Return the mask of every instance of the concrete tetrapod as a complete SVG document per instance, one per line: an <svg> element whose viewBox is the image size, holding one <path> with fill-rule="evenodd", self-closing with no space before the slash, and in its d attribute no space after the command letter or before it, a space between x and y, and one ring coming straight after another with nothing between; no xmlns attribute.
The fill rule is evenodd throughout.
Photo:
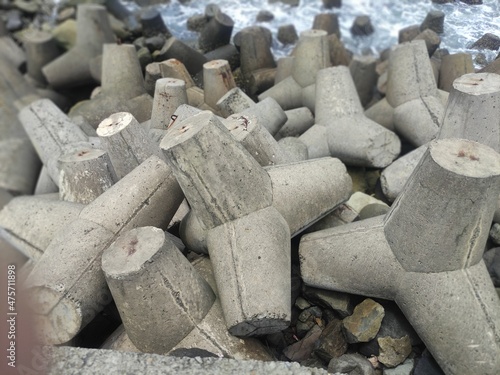
<svg viewBox="0 0 500 375"><path fill-rule="evenodd" d="M299 252L303 280L308 285L345 292L395 300L446 374L500 374L500 302L482 259L483 252L500 189L500 156L491 148L472 141L459 139L446 139L432 142L404 190L386 215L302 236Z"/></svg>
<svg viewBox="0 0 500 375"><path fill-rule="evenodd" d="M211 112L204 112L193 116L181 131L163 139L161 146L195 214L209 231L207 240L226 323L231 334L244 336L277 332L287 327L291 318L290 301L290 271L291 267L290 250L290 230L285 220L272 205L272 186L270 177L240 144L234 140L222 123Z"/></svg>
<svg viewBox="0 0 500 375"><path fill-rule="evenodd" d="M500 152L500 75L492 73L470 73L456 79L451 90L442 125L437 136L438 139L450 138L454 137L468 139L484 144ZM385 196L392 202L398 196L427 148L427 143L403 156L384 169L381 175L381 185Z"/></svg>
<svg viewBox="0 0 500 375"><path fill-rule="evenodd" d="M102 268L128 335L135 346L145 352L161 354L171 349L200 323L210 309L215 299L215 295L209 286L161 229L153 227L140 227L124 233L102 254Z"/></svg>
<svg viewBox="0 0 500 375"><path fill-rule="evenodd" d="M69 341L112 300L100 265L102 252L124 231L140 226L149 226L166 227L184 197L170 169L163 160L155 156L151 156L126 176L99 196L79 213L78 218L72 221L54 237L33 269L26 282L27 291L32 305L38 335L42 343L59 344Z"/></svg>
<svg viewBox="0 0 500 375"><path fill-rule="evenodd" d="M402 43L395 47L391 52L389 60L387 91L386 97L389 103L394 109L393 116L395 131L417 147L433 139L436 135L442 122L444 111L438 92L437 86L429 59L424 40Z"/></svg>

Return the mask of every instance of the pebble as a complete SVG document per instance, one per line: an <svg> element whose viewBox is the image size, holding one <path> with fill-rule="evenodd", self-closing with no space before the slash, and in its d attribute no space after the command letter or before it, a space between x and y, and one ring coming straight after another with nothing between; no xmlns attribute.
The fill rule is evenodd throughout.
<svg viewBox="0 0 500 375"><path fill-rule="evenodd" d="M383 371L383 375L411 375L414 365L414 360L410 358L408 358L401 364L396 367L392 368L385 368Z"/></svg>
<svg viewBox="0 0 500 375"><path fill-rule="evenodd" d="M339 319L335 319L330 322L325 328L322 333L319 340L319 347L315 350L315 354L322 359L329 362L333 358L339 357L343 355L347 350L348 346L342 331L342 323Z"/></svg>
<svg viewBox="0 0 500 375"><path fill-rule="evenodd" d="M321 335L322 329L316 324L306 335L304 338L293 344L287 347L283 350L283 354L289 359L293 361L302 361L310 358L311 355L316 348L317 342Z"/></svg>
<svg viewBox="0 0 500 375"><path fill-rule="evenodd" d="M364 357L358 354L345 354L338 358L333 358L329 363L328 367L328 371L331 373L339 372L351 375L375 375L375 372L370 362Z"/></svg>
<svg viewBox="0 0 500 375"><path fill-rule="evenodd" d="M259 22L268 22L273 20L274 18L274 14L269 11L265 10L260 10L256 17L256 21Z"/></svg>
<svg viewBox="0 0 500 375"><path fill-rule="evenodd" d="M386 366L389 367L394 367L404 362L404 360L408 357L412 350L412 348L409 336L404 336L404 337L397 339L390 337L377 338L380 348L380 353L377 359Z"/></svg>
<svg viewBox="0 0 500 375"><path fill-rule="evenodd" d="M287 44L292 44L296 43L298 39L298 35L294 25L292 24L286 24L288 25L283 25L278 28L278 30L277 39L282 43L286 45Z"/></svg>

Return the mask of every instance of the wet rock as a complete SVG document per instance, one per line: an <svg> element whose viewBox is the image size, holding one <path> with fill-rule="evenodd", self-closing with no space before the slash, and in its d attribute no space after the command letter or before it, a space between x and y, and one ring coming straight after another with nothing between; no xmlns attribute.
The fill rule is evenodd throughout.
<svg viewBox="0 0 500 375"><path fill-rule="evenodd" d="M414 369L413 375L445 375L444 373L434 359L427 349L426 349L418 360Z"/></svg>
<svg viewBox="0 0 500 375"><path fill-rule="evenodd" d="M147 47L150 52L154 52L156 50L160 50L166 42L166 38L162 35L157 35L144 39L145 47Z"/></svg>
<svg viewBox="0 0 500 375"><path fill-rule="evenodd" d="M439 34L444 33L444 21L445 15L443 11L437 10L431 10L426 17L420 26L420 30L423 31L426 29L430 29Z"/></svg>
<svg viewBox="0 0 500 375"><path fill-rule="evenodd" d="M364 357L358 354L345 354L338 358L333 358L328 365L328 369L329 373L335 373L339 372L351 375L375 375L375 372L370 362Z"/></svg>
<svg viewBox="0 0 500 375"><path fill-rule="evenodd" d="M313 368L320 368L326 370L327 370L327 366L325 366L323 362L320 359L313 356L312 358L305 360L300 362L300 365L303 366Z"/></svg>
<svg viewBox="0 0 500 375"><path fill-rule="evenodd" d="M483 1L481 0L460 0L460 2L470 5L479 5L483 4Z"/></svg>
<svg viewBox="0 0 500 375"><path fill-rule="evenodd" d="M259 22L268 22L273 20L274 19L274 15L270 11L264 10L260 10L256 17L256 21Z"/></svg>
<svg viewBox="0 0 500 375"><path fill-rule="evenodd" d="M347 346L348 346L342 331L342 321L335 319L328 324L323 331L319 339L319 345L315 352L316 355L325 361L329 362L333 358L339 357L343 355L347 350Z"/></svg>
<svg viewBox="0 0 500 375"><path fill-rule="evenodd" d="M456 0L432 0L432 3L439 4L452 3Z"/></svg>
<svg viewBox="0 0 500 375"><path fill-rule="evenodd" d="M330 59L333 66L337 66L341 65L348 66L350 63L352 57L352 53L345 48L343 44L337 36L336 34L328 35L328 41L330 53Z"/></svg>
<svg viewBox="0 0 500 375"><path fill-rule="evenodd" d="M292 6L298 6L300 2L300 0L268 0L269 3L275 3L280 2L284 4L286 4Z"/></svg>
<svg viewBox="0 0 500 375"><path fill-rule="evenodd" d="M317 347L317 342L321 335L322 329L316 324L306 335L303 339L289 346L284 349L283 354L289 359L293 361L302 361L310 358L310 357L313 352Z"/></svg>
<svg viewBox="0 0 500 375"><path fill-rule="evenodd" d="M374 338L377 334L380 328L382 320L384 316L384 308L378 303L373 300L368 298L355 307L353 314L342 321L345 335L348 343L366 342Z"/></svg>
<svg viewBox="0 0 500 375"><path fill-rule="evenodd" d="M288 25L283 25L279 27L278 31L277 38L280 42L286 45L287 44L294 44L298 39L298 35L296 31L295 26L292 24L286 24Z"/></svg>
<svg viewBox="0 0 500 375"><path fill-rule="evenodd" d="M374 31L374 29L369 16L364 15L362 16L357 16L350 30L353 36L366 36L372 34Z"/></svg>
<svg viewBox="0 0 500 375"><path fill-rule="evenodd" d="M486 33L479 39L469 48L473 49L477 49L480 50L485 49L497 51L500 47L500 37L494 34L490 33Z"/></svg>
<svg viewBox="0 0 500 375"><path fill-rule="evenodd" d="M380 348L380 354L377 359L386 366L389 367L394 367L404 362L404 361L412 351L412 348L409 336L405 336L399 339L390 337L377 338Z"/></svg>
<svg viewBox="0 0 500 375"><path fill-rule="evenodd" d="M338 314L342 319L352 314L354 310L354 305L351 298L351 295L346 293L325 290L317 288L309 287L304 287L303 292L304 296L309 300L314 303L330 308Z"/></svg>
<svg viewBox="0 0 500 375"><path fill-rule="evenodd" d="M327 9L331 9L335 7L336 8L340 8L342 4L342 0L322 0L323 4L323 6Z"/></svg>
<svg viewBox="0 0 500 375"><path fill-rule="evenodd" d="M441 39L437 33L430 29L426 29L423 31L412 40L424 40L430 57L431 57L438 48L441 42Z"/></svg>

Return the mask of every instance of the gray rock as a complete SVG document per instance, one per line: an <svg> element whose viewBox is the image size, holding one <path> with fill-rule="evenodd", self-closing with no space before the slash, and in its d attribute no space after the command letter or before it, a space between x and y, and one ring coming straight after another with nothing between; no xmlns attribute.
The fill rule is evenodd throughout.
<svg viewBox="0 0 500 375"><path fill-rule="evenodd" d="M357 16L351 28L351 31L352 35L357 36L366 36L372 34L374 31L374 29L369 16L364 15L362 16Z"/></svg>
<svg viewBox="0 0 500 375"><path fill-rule="evenodd" d="M323 331L320 337L319 342L319 347L315 350L315 354L322 359L329 362L332 358L336 358L342 356L347 350L347 346L348 346L342 331L342 322L335 319L328 324Z"/></svg>
<svg viewBox="0 0 500 375"><path fill-rule="evenodd" d="M389 337L377 338L380 348L380 354L377 359L386 366L389 367L394 367L404 362L404 361L412 351L412 348L409 336L404 336L404 337L397 339Z"/></svg>
<svg viewBox="0 0 500 375"><path fill-rule="evenodd" d="M312 353L317 347L318 343L317 343L322 333L322 329L316 324L307 334L304 338L297 342L289 346L283 350L283 354L288 358L293 361L302 361L310 358Z"/></svg>
<svg viewBox="0 0 500 375"><path fill-rule="evenodd" d="M430 353L429 353L427 349L423 352L421 359L420 357L417 361L413 373L413 375L445 375Z"/></svg>
<svg viewBox="0 0 500 375"><path fill-rule="evenodd" d="M292 6L298 6L300 2L300 0L268 0L269 3L275 3L280 2L284 4L286 4Z"/></svg>
<svg viewBox="0 0 500 375"><path fill-rule="evenodd" d="M208 21L208 18L203 14L196 14L192 16L191 16L187 19L186 24L188 30L197 32L201 31Z"/></svg>
<svg viewBox="0 0 500 375"><path fill-rule="evenodd" d="M443 33L444 29L444 20L445 16L444 12L443 12L439 10L431 10L429 12L424 20L420 26L420 30L423 31L426 29L430 29L439 34Z"/></svg>
<svg viewBox="0 0 500 375"><path fill-rule="evenodd" d="M355 307L353 314L343 320L343 326L346 337L348 343L366 342L374 338L377 334L380 328L382 320L384 316L384 307L371 299L368 298Z"/></svg>
<svg viewBox="0 0 500 375"><path fill-rule="evenodd" d="M489 234L490 238L496 245L500 245L500 224L496 223L491 227Z"/></svg>
<svg viewBox="0 0 500 375"><path fill-rule="evenodd" d="M286 44L294 44L298 39L298 35L296 31L295 26L292 24L286 24L288 25L283 25L279 27L278 31L277 38L281 43Z"/></svg>
<svg viewBox="0 0 500 375"><path fill-rule="evenodd" d="M342 0L322 0L323 5L326 9L330 9L336 7L336 8L340 8L342 4Z"/></svg>
<svg viewBox="0 0 500 375"><path fill-rule="evenodd" d="M260 10L256 17L256 21L259 22L268 22L273 20L274 19L274 15L270 11L264 10Z"/></svg>
<svg viewBox="0 0 500 375"><path fill-rule="evenodd" d="M311 287L304 287L303 293L306 298L312 302L320 305L326 307L333 309L340 317L344 318L352 314L354 310L354 305L351 298L350 294L340 292L332 291Z"/></svg>
<svg viewBox="0 0 500 375"><path fill-rule="evenodd" d="M479 5L483 4L483 1L481 0L461 0L459 1L467 4L470 5Z"/></svg>
<svg viewBox="0 0 500 375"><path fill-rule="evenodd" d="M483 257L490 276L496 288L500 287L500 247L489 250L485 253Z"/></svg>
<svg viewBox="0 0 500 375"><path fill-rule="evenodd" d="M204 349L196 348L178 348L174 350L173 350L168 354L169 356L178 357L183 358L181 357L194 358L198 357L203 358L207 358L211 357L218 358L216 354Z"/></svg>
<svg viewBox="0 0 500 375"><path fill-rule="evenodd" d="M300 310L304 310L310 307L311 307L311 305L308 301L301 297L298 297L295 302L295 306L299 308Z"/></svg>
<svg viewBox="0 0 500 375"><path fill-rule="evenodd" d="M370 362L364 357L358 354L345 354L338 358L334 358L329 362L328 369L329 372L339 372L346 373L350 375L375 375L375 372Z"/></svg>
<svg viewBox="0 0 500 375"><path fill-rule="evenodd" d="M473 49L477 49L480 50L485 49L497 51L500 47L500 37L494 34L490 33L486 33L479 39L469 48Z"/></svg>
<svg viewBox="0 0 500 375"><path fill-rule="evenodd" d="M383 375L411 375L414 365L414 360L409 358L408 358L401 364L394 368L384 368L383 373Z"/></svg>

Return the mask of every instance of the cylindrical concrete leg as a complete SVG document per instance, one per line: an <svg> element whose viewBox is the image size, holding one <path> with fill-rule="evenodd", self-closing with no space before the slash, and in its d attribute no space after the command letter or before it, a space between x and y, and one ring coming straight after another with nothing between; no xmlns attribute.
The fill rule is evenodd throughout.
<svg viewBox="0 0 500 375"><path fill-rule="evenodd" d="M185 82L179 79L171 78L162 78L156 81L155 91L151 119L150 128L161 129L166 130L172 120L171 118L175 111L180 105L189 103L187 95Z"/></svg>
<svg viewBox="0 0 500 375"><path fill-rule="evenodd" d="M302 134L298 139L304 143L307 147L309 159L321 158L322 157L330 156L330 151L328 143L328 134L327 127L320 125L315 124Z"/></svg>
<svg viewBox="0 0 500 375"><path fill-rule="evenodd" d="M195 84L191 76L182 62L174 58L170 59L166 60L159 63L160 70L162 78L175 78L184 81L187 89L188 89L196 85Z"/></svg>
<svg viewBox="0 0 500 375"><path fill-rule="evenodd" d="M43 31L33 29L24 34L24 48L26 52L27 66L27 71L29 75L42 85L46 83L46 79L42 72L42 67L59 56L62 52L58 47L54 38L51 34Z"/></svg>
<svg viewBox="0 0 500 375"><path fill-rule="evenodd" d="M473 140L491 147L497 151L500 151L500 75L492 73L470 73L457 78L453 84L453 88L450 93L449 99L444 118L438 137L442 139L455 137Z"/></svg>
<svg viewBox="0 0 500 375"><path fill-rule="evenodd" d="M156 81L162 77L160 69L160 64L162 63L157 62L153 62L147 65L146 64L145 70L144 85L147 93L152 96L154 95Z"/></svg>
<svg viewBox="0 0 500 375"><path fill-rule="evenodd" d="M103 44L103 52L102 77L101 82L102 94L108 94L121 99L131 99L146 93L142 71L137 55L136 49L133 45L121 44L108 44Z"/></svg>
<svg viewBox="0 0 500 375"><path fill-rule="evenodd" d="M491 148L472 141L457 139L444 139L431 143L418 167L411 177L402 193L394 203L385 220L385 235L396 257L406 270L416 272L440 272L461 269L474 265L481 260L493 216L500 191L500 156ZM439 238L439 241L429 241L429 238ZM412 238L411 246L407 241Z"/></svg>
<svg viewBox="0 0 500 375"><path fill-rule="evenodd" d="M474 73L474 68L471 54L465 53L458 53L456 54L452 54L446 55L442 57L441 62L439 78L439 83L438 88L450 92L453 86L453 82L462 75L470 73Z"/></svg>
<svg viewBox="0 0 500 375"><path fill-rule="evenodd" d="M183 242L187 248L195 252L204 254L208 254L208 251L206 243L207 230L206 229L191 209L186 215L181 222L179 229L179 234Z"/></svg>
<svg viewBox="0 0 500 375"><path fill-rule="evenodd" d="M276 66L273 55L271 51L271 42L265 28L257 27L249 27L242 30L238 33L239 36L240 52L241 70L244 75L248 75L259 69L266 68L272 68Z"/></svg>
<svg viewBox="0 0 500 375"><path fill-rule="evenodd" d="M203 66L203 77L205 98L204 100L206 104L213 108L217 108L217 103L220 98L230 90L236 87L235 83L229 64L226 60L215 60L205 63Z"/></svg>
<svg viewBox="0 0 500 375"><path fill-rule="evenodd" d="M393 119L394 109L388 102L386 98L382 99L373 105L364 112L365 116L383 126L389 130L394 131L394 121Z"/></svg>
<svg viewBox="0 0 500 375"><path fill-rule="evenodd" d="M141 163L152 155L163 157L158 147L148 135L146 130L130 113L124 112L118 112L103 120L99 125L97 129L97 133L105 145L107 151L118 179L121 179Z"/></svg>
<svg viewBox="0 0 500 375"><path fill-rule="evenodd" d="M258 163L263 166L282 164L289 162L290 158L283 149L279 146L277 142L263 125L259 118L251 115L240 115L236 114L224 120L224 124L235 139L239 141Z"/></svg>
<svg viewBox="0 0 500 375"><path fill-rule="evenodd" d="M171 34L168 28L165 24L163 20L162 16L159 10L155 7L148 7L141 13L140 20L142 27L142 32L145 37L150 37L159 34L165 35L167 38L171 36Z"/></svg>
<svg viewBox="0 0 500 375"><path fill-rule="evenodd" d="M279 139L287 137L298 137L307 130L314 124L314 117L311 111L306 107L301 107L285 111L288 120L285 123L275 135L275 139L279 140Z"/></svg>
<svg viewBox="0 0 500 375"><path fill-rule="evenodd" d="M163 139L160 146L163 150L192 208L204 226L209 229L271 205L272 199L271 182L268 175L243 147L240 143L235 140L224 126L212 113L205 111L181 123L182 127Z"/></svg>
<svg viewBox="0 0 500 375"><path fill-rule="evenodd" d="M233 30L234 22L228 15L222 12L217 12L203 28L200 33L198 41L200 49L205 52L211 51L230 42L231 36Z"/></svg>
<svg viewBox="0 0 500 375"><path fill-rule="evenodd" d="M277 84L259 95L257 100L262 101L268 97L272 98L285 110L301 107L302 105L302 87L294 80L292 76L289 76L281 81Z"/></svg>
<svg viewBox="0 0 500 375"><path fill-rule="evenodd" d="M76 219L84 206L80 204L60 201L59 202L57 194L48 194L50 195L30 196L22 196L14 198L0 211L0 225L4 230L4 237L19 249L22 253L35 262L39 260L45 250L55 235L65 226L70 222Z"/></svg>
<svg viewBox="0 0 500 375"><path fill-rule="evenodd" d="M53 193L58 193L59 189L57 185L50 176L46 167L43 165L38 176L38 180L37 180L35 188L34 195L48 194Z"/></svg>
<svg viewBox="0 0 500 375"><path fill-rule="evenodd" d="M115 183L117 178L109 157L106 151L85 147L80 147L74 151L61 155L58 160L60 173L59 178L59 191L61 200L86 204L91 202Z"/></svg>
<svg viewBox="0 0 500 375"><path fill-rule="evenodd" d="M477 374L494 375L500 373L500 303L483 260L475 265L467 268L447 272L411 273L406 275L399 286L396 302L433 355L443 371L448 374Z"/></svg>
<svg viewBox="0 0 500 375"><path fill-rule="evenodd" d="M292 236L301 231L334 209L349 198L352 188L352 181L344 165L340 160L332 158L324 158L277 166L267 167L266 170L271 178L273 189L273 205L288 223ZM308 203L298 207L289 203L291 200Z"/></svg>
<svg viewBox="0 0 500 375"><path fill-rule="evenodd" d="M248 336L261 335L280 331L288 326L291 318L290 303L291 280L290 275L291 260L290 255L290 233L287 223L274 207L267 207L216 227L208 232L207 243L209 249L226 324L230 333L236 336Z"/></svg>
<svg viewBox="0 0 500 375"><path fill-rule="evenodd" d="M306 30L301 33L298 43L294 51L294 56L295 58L293 66L292 75L294 79L301 87L305 87L316 82L316 75L319 70L326 68L330 66L330 56L327 35L326 31L320 30Z"/></svg>
<svg viewBox="0 0 500 375"><path fill-rule="evenodd" d="M165 59L169 59L174 58L184 63L186 68L191 75L194 76L203 70L203 64L207 62L207 59L201 53L174 37L170 37L167 41L160 52L161 58L167 60Z"/></svg>
<svg viewBox="0 0 500 375"><path fill-rule="evenodd" d="M281 138L278 142L279 146L289 155L289 162L295 162L304 161L309 159L308 149L306 145L302 141L297 138L293 137L287 137Z"/></svg>
<svg viewBox="0 0 500 375"><path fill-rule="evenodd" d="M271 135L275 135L279 130L285 123L287 119L286 114L277 101L272 98L267 98L263 100L237 114L247 116L253 116L257 118L262 126L268 130Z"/></svg>
<svg viewBox="0 0 500 375"><path fill-rule="evenodd" d="M388 101L394 108L409 101L420 97L433 96L437 96L437 87L424 41L420 40L419 41L403 43L394 48L391 52L389 60L387 91L386 96Z"/></svg>
<svg viewBox="0 0 500 375"><path fill-rule="evenodd" d="M198 325L210 309L215 299L215 295L209 286L161 229L153 227L141 227L124 233L102 254L102 266L107 282L117 306L127 333L134 345L142 351L163 354L172 348Z"/></svg>
<svg viewBox="0 0 500 375"><path fill-rule="evenodd" d="M361 103L364 108L371 101L378 78L378 75L375 69L376 67L376 59L372 56L354 56L349 66L349 69Z"/></svg>
<svg viewBox="0 0 500 375"><path fill-rule="evenodd" d="M326 31L328 35L333 34L340 38L340 29L339 24L338 15L334 13L321 13L316 15L313 22L312 29L321 30Z"/></svg>
<svg viewBox="0 0 500 375"><path fill-rule="evenodd" d="M291 75L292 73L294 61L295 58L292 56L286 56L288 57L283 57L277 60L277 67L275 77L275 82L274 80L275 85Z"/></svg>
<svg viewBox="0 0 500 375"><path fill-rule="evenodd" d="M233 114L241 112L255 104L255 102L238 87L235 87L222 96L217 102L216 105L219 110L221 115L225 118Z"/></svg>

